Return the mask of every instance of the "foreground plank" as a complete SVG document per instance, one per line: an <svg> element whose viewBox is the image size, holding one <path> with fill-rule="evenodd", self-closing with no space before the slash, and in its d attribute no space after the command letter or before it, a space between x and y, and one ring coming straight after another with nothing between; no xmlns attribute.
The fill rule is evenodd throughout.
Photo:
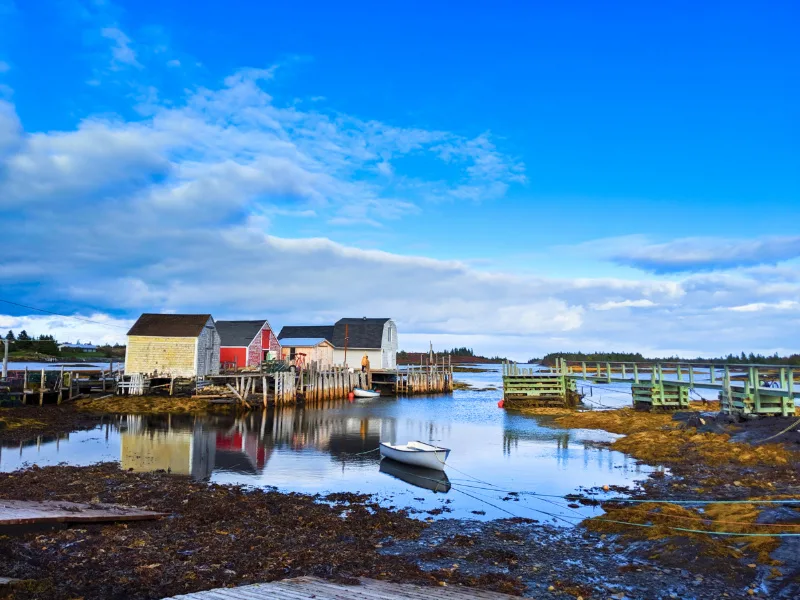
<svg viewBox="0 0 800 600"><path fill-rule="evenodd" d="M116 521L128 521L151 520L167 516L167 513L163 513L143 510L137 508L108 504L90 504L61 501L30 501L10 500L2 499L0 503L0 526L9 525L49 523L107 522Z"/></svg>
<svg viewBox="0 0 800 600"><path fill-rule="evenodd" d="M222 588L173 597L166 600L296 600L311 598L318 600L424 600L428 599L457 600L477 599L482 600L515 600L516 596L462 587L435 587L393 583L368 579L361 579L361 585L354 586L335 583L312 577L299 578L232 588Z"/></svg>

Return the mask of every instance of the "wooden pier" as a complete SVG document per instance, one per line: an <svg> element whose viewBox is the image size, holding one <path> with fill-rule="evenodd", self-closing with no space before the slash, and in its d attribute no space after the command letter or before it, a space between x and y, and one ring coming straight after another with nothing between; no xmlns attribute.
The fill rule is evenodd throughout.
<svg viewBox="0 0 800 600"><path fill-rule="evenodd" d="M561 360L553 367L521 368L514 364L503 364L504 392L507 398L559 395L566 389L565 397L576 390L575 381L582 381L589 385L620 383L630 384L634 407L649 410L671 410L689 408L689 390L707 389L716 390L722 411L731 414L774 415L793 416L800 393L795 368L780 365L720 364L682 362L658 363L611 362L597 363ZM562 399L563 405L568 406L567 399Z"/></svg>
<svg viewBox="0 0 800 600"><path fill-rule="evenodd" d="M575 407L579 400L575 381L559 373L547 370L542 371L532 368L520 368L517 364L503 363L503 370L504 406L508 408L531 406L536 407Z"/></svg>
<svg viewBox="0 0 800 600"><path fill-rule="evenodd" d="M300 577L281 581L230 588L221 588L177 596L165 600L294 600L313 598L317 600L438 600L511 600L517 597L501 593L458 586L438 587L395 583L362 578L359 585L346 585L311 577Z"/></svg>
<svg viewBox="0 0 800 600"><path fill-rule="evenodd" d="M64 366L59 369L9 370L6 378L0 382L0 405L29 404L44 404L45 400L59 404L64 400L72 400L84 394L93 392L114 393L117 389L117 383L122 377L121 372L111 362L108 369L93 369L71 370Z"/></svg>

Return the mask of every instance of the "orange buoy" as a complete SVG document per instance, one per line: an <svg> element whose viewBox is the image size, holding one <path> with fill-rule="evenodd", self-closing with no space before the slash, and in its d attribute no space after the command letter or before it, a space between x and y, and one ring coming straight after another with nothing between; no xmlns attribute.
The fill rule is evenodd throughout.
<svg viewBox="0 0 800 600"><path fill-rule="evenodd" d="M504 399L502 399L498 402L497 406L502 409L503 407L504 409Z"/></svg>
<svg viewBox="0 0 800 600"><path fill-rule="evenodd" d="M348 395L348 400L353 401L355 397L355 396L353 392L349 392Z"/></svg>

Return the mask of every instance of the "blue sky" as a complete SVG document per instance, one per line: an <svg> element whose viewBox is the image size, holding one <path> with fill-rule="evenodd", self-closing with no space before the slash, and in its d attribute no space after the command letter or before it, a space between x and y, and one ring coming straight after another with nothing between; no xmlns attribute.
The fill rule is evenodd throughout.
<svg viewBox="0 0 800 600"><path fill-rule="evenodd" d="M395 317L406 348L459 345L523 358L551 350L612 348L687 354L796 351L800 322L800 159L798 7L792 2L673 3L659 7L633 3L410 3L379 7L375 3L151 2L0 0L0 216L6 241L0 264L0 298L110 324L104 327L0 305L0 326L55 331L61 336L114 340L140 311L208 311L218 318L267 317L277 326L365 314Z"/></svg>

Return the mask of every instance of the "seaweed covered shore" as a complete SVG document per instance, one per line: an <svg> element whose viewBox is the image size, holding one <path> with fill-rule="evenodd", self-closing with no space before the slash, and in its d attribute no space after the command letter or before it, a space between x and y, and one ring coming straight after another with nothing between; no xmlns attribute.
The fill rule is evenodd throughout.
<svg viewBox="0 0 800 600"><path fill-rule="evenodd" d="M406 582L465 584L512 592L522 589L510 576L485 574L472 577L456 572L423 571L413 560L384 555L380 550L398 540L418 537L426 523L410 518L405 511L383 508L366 496L345 493L322 497L202 483L162 473L134 473L120 470L115 463L86 467L36 467L0 476L0 498L114 503L167 512L172 516L158 521L100 524L0 537L0 574L24 581L14 586L0 587L0 598L159 598L206 589L308 575L347 581L363 576Z"/></svg>

